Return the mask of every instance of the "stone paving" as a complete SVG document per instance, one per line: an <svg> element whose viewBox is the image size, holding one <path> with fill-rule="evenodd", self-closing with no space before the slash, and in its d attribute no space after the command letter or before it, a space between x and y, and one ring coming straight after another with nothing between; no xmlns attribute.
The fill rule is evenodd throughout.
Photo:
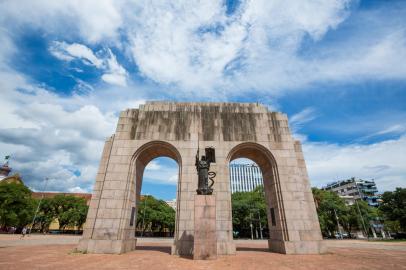
<svg viewBox="0 0 406 270"><path fill-rule="evenodd" d="M49 236L35 235L20 240L18 235L0 235L0 269L4 270L13 269L142 269L154 270L177 269L257 269L307 269L311 270L326 269L344 269L348 270L359 269L406 269L406 242L371 242L355 240L336 241L336 240L324 241L328 247L328 253L323 255L286 255L267 252L267 241L236 240L237 255L219 256L217 260L209 261L195 261L188 257L181 257L170 255L171 239L146 238L137 240L137 250L121 255L91 254L83 254L74 252L79 236Z"/></svg>

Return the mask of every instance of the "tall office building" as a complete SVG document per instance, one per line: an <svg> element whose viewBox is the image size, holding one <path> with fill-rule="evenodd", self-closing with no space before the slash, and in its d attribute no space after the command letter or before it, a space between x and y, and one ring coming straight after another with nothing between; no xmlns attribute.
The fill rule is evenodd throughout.
<svg viewBox="0 0 406 270"><path fill-rule="evenodd" d="M230 172L230 179L231 189L232 193L239 192L246 192L254 190L258 185L263 185L263 181L262 174L260 169L257 165L253 164L230 164L229 168Z"/></svg>

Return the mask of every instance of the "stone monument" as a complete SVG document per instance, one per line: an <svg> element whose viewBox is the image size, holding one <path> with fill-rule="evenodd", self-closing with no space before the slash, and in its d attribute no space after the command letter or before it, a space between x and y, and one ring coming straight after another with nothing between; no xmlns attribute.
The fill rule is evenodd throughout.
<svg viewBox="0 0 406 270"><path fill-rule="evenodd" d="M287 116L281 113L269 111L267 107L256 103L198 103L148 102L137 109L128 109L121 112L115 133L106 141L102 155L82 239L77 249L91 253L122 253L136 249L135 231L137 216L137 209L145 166L154 158L163 156L173 158L179 165L175 232L172 253L179 255L194 255L194 242L202 238L194 235L201 223L196 217L204 216L215 220L215 242L217 255L235 254L235 245L233 239L229 163L236 158L248 158L256 162L262 171L267 208L267 215L269 227L269 251L290 254L312 254L321 252L321 232L300 143L292 138L289 128ZM217 174L212 193L204 203L211 206L201 214L200 203L196 201L199 177L196 171L195 157L199 144L202 149L212 147L216 150L215 163L210 164L210 170Z"/></svg>
<svg viewBox="0 0 406 270"><path fill-rule="evenodd" d="M198 177L198 189L196 190L197 194L194 201L194 218L195 222L194 231L194 247L193 258L202 260L209 259L213 259L217 258L216 224L216 201L214 196L212 196L213 191L212 187L214 183L215 172L210 172L210 164L215 161L214 148L205 148L206 155L199 160L199 148L196 157L196 166ZM211 185L208 184L209 176L210 175Z"/></svg>

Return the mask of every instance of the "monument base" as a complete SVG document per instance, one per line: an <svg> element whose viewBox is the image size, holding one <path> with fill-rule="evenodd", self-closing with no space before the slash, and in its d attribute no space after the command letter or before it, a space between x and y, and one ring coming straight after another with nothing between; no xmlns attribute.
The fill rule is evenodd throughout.
<svg viewBox="0 0 406 270"><path fill-rule="evenodd" d="M80 239L77 250L88 253L111 254L119 254L135 250L136 246L136 239L120 240L105 240L85 239Z"/></svg>
<svg viewBox="0 0 406 270"><path fill-rule="evenodd" d="M308 241L281 241L269 239L268 241L269 251L273 252L285 254L322 254L326 252L324 244L322 240Z"/></svg>
<svg viewBox="0 0 406 270"><path fill-rule="evenodd" d="M194 203L194 246L193 259L198 260L217 259L217 248L216 225L216 197L212 195L196 195Z"/></svg>

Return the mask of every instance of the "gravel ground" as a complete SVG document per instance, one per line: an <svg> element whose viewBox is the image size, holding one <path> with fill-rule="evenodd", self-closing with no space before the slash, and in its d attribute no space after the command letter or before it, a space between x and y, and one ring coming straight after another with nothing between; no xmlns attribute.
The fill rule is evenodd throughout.
<svg viewBox="0 0 406 270"><path fill-rule="evenodd" d="M357 269L406 269L406 242L371 242L352 240L337 241L333 240L325 241L329 249L328 254L318 255L286 255L267 252L267 241L236 240L237 248L237 256L220 256L217 260L207 261L194 261L189 258L184 258L170 255L170 249L171 239L147 238L138 240L137 250L129 253L118 255L92 254L85 254L75 253L74 249L79 238L78 236L46 235L48 236L34 235L20 240L18 235L0 235L0 269L78 269L143 269L154 270L177 269L262 269L307 269L311 270L340 269L350 270Z"/></svg>

